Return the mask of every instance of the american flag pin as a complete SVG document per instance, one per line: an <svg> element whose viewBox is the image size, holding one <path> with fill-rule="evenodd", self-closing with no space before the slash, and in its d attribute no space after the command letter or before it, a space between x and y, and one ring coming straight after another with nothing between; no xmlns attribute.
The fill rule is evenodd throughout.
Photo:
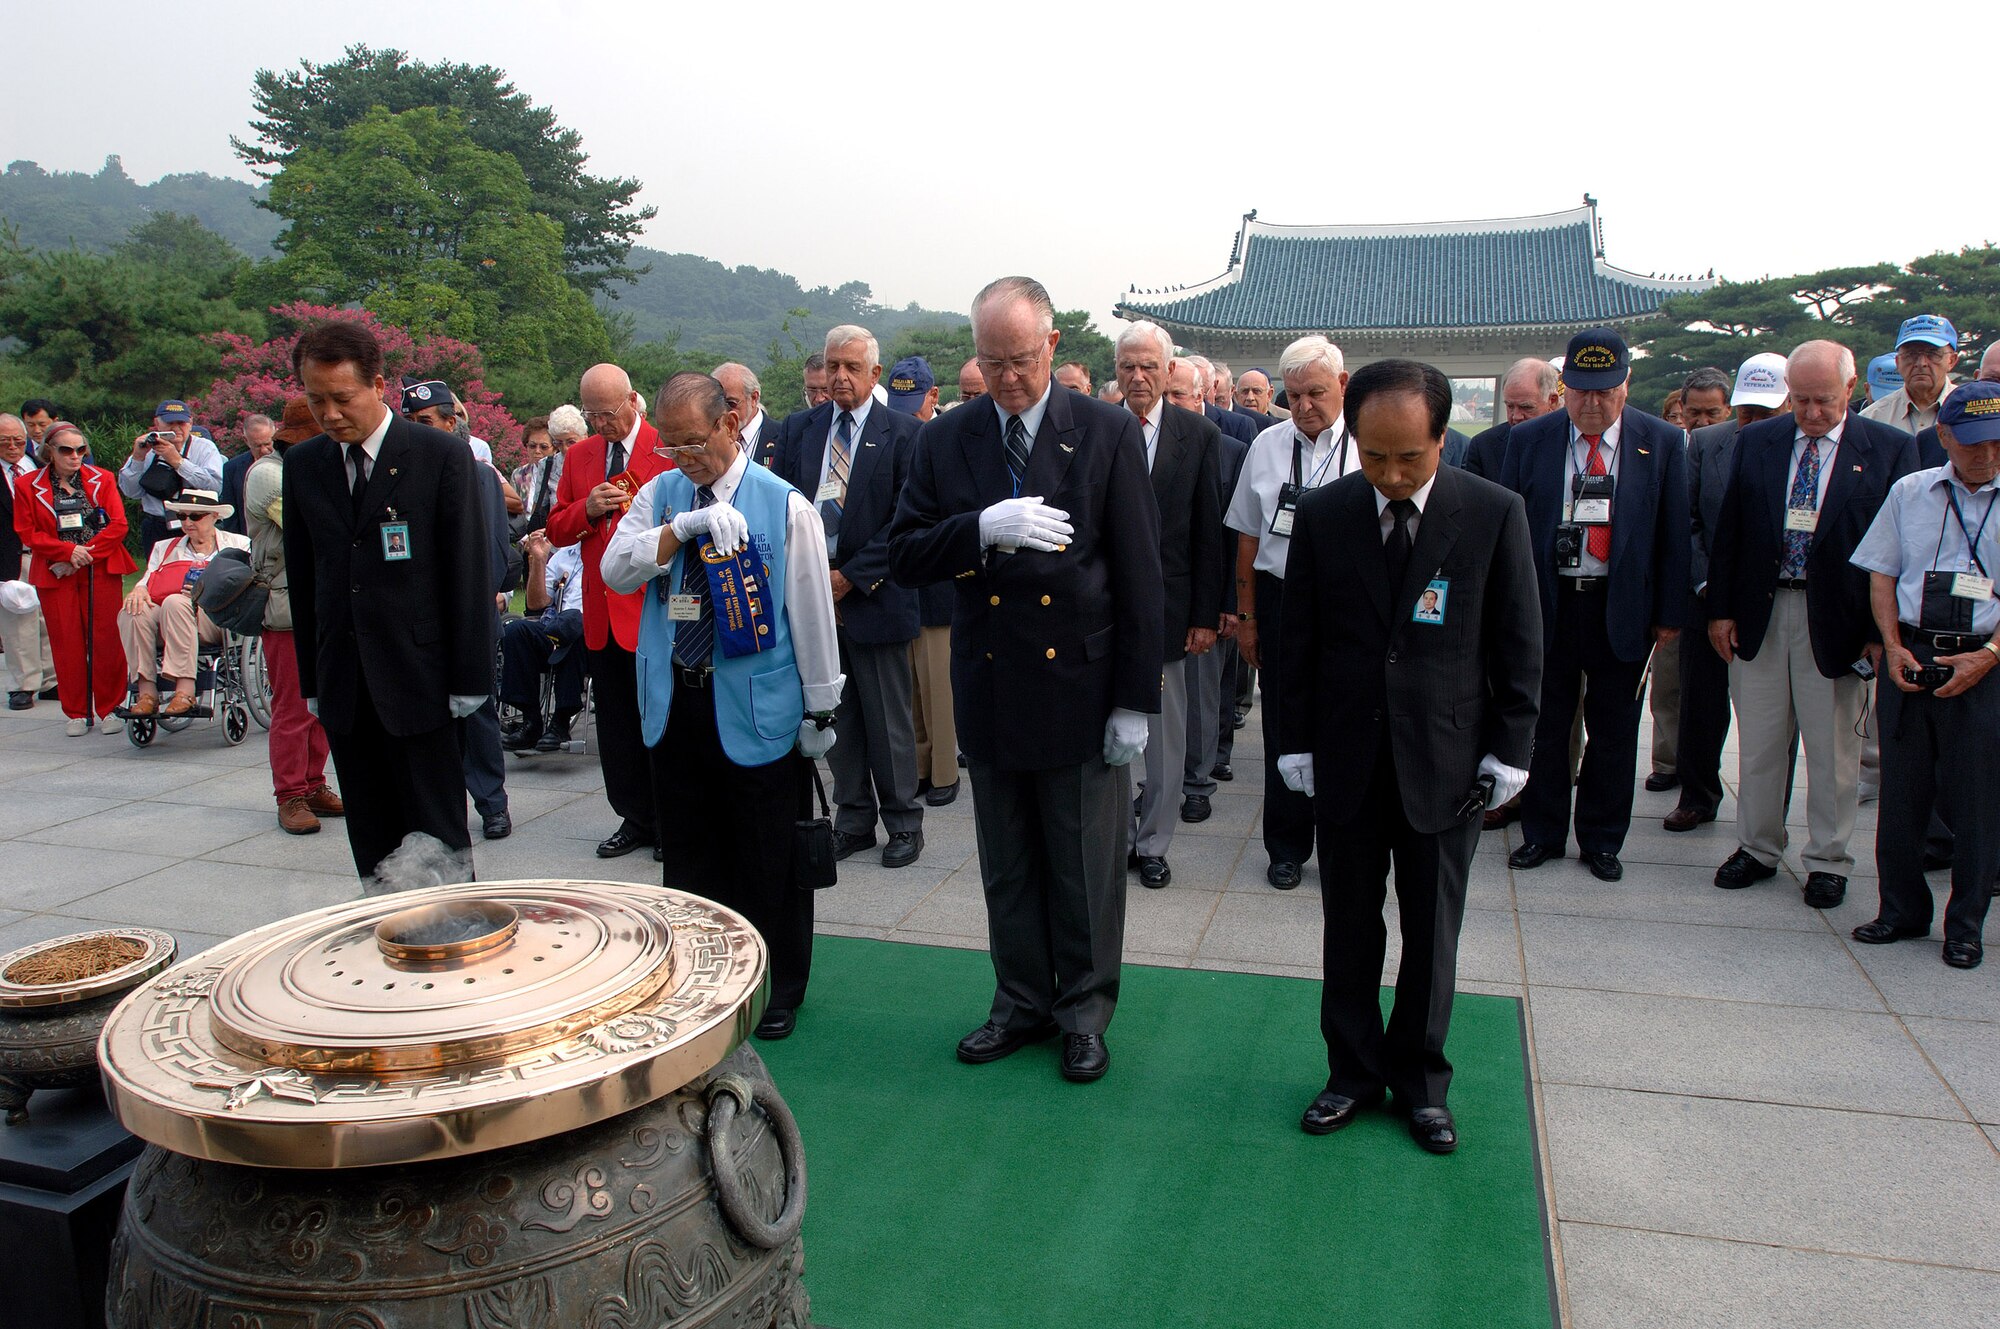
<svg viewBox="0 0 2000 1329"><path fill-rule="evenodd" d="M1863 467L1857 464L1852 466L1852 470L1857 473L1862 473Z"/></svg>

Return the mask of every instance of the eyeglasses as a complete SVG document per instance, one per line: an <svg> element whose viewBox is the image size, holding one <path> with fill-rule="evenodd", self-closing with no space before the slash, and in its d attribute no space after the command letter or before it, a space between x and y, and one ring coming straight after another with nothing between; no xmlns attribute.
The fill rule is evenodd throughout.
<svg viewBox="0 0 2000 1329"><path fill-rule="evenodd" d="M707 454L709 446L705 443L680 447L658 446L653 449L655 455L674 460L677 465Z"/></svg>
<svg viewBox="0 0 2000 1329"><path fill-rule="evenodd" d="M1010 371L1017 375L1025 375L1033 371L1040 362L1042 355L1038 352L1030 355L1001 358L979 355L975 359L983 374L990 378L998 375L1004 371Z"/></svg>
<svg viewBox="0 0 2000 1329"><path fill-rule="evenodd" d="M581 410L581 414L586 421L615 419L623 408L622 406L608 410Z"/></svg>

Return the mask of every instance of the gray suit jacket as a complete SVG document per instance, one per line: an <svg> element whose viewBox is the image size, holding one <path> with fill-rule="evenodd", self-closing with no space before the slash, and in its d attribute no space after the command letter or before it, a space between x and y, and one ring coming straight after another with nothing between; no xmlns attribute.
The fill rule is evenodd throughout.
<svg viewBox="0 0 2000 1329"><path fill-rule="evenodd" d="M1712 540L1718 527L1735 449L1738 424L1732 419L1695 430L1690 437L1688 470L1691 517L1692 555L1690 567L1690 590L1698 589L1708 582Z"/></svg>

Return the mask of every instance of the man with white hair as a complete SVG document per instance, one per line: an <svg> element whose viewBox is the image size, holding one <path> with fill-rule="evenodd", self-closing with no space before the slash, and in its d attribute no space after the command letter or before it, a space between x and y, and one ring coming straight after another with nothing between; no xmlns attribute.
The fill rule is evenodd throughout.
<svg viewBox="0 0 2000 1329"><path fill-rule="evenodd" d="M1859 725L1866 688L1855 662L1879 654L1879 635L1868 610L1868 573L1850 562L1895 481L1917 469L1914 438L1849 409L1858 376L1852 351L1833 341L1808 341L1792 352L1786 366L1792 413L1747 427L1739 439L1708 567L1708 640L1729 666L1739 741L1738 828L1740 847L1716 872L1715 885L1733 890L1774 876L1783 857L1794 733L1802 741L1807 761L1808 840L1803 853L1805 904L1823 910L1841 905L1854 858L1849 848L1858 811Z"/></svg>
<svg viewBox="0 0 2000 1329"><path fill-rule="evenodd" d="M714 369L711 376L722 383L730 410L737 413L743 450L756 462L770 469L776 465L781 445L781 427L763 409L760 379L746 366L736 362L725 362Z"/></svg>
<svg viewBox="0 0 2000 1329"><path fill-rule="evenodd" d="M1324 336L1308 335L1288 345L1278 364L1291 406L1292 418L1268 425L1252 443L1227 510L1226 525L1238 534L1235 585L1238 602L1237 645L1243 660L1260 671L1265 764L1263 832L1268 858L1267 881L1280 891L1296 888L1313 849L1314 827L1311 800L1287 786L1277 770L1282 720L1279 710L1284 575L1298 503L1305 494L1359 469L1359 458L1346 429L1343 408L1347 375L1340 350ZM1269 389L1261 373L1253 370L1239 379L1238 394Z"/></svg>
<svg viewBox="0 0 2000 1329"><path fill-rule="evenodd" d="M1562 397L1558 372L1549 361L1538 357L1525 357L1515 362L1501 379L1502 420L1471 438L1463 465L1469 472L1498 483L1507 443L1513 427L1561 407Z"/></svg>
<svg viewBox="0 0 2000 1329"><path fill-rule="evenodd" d="M880 863L890 869L915 863L924 845L912 711L911 643L921 631L917 594L889 577L889 530L920 424L914 417L879 404L872 395L882 375L878 340L863 327L843 324L828 331L823 349L830 399L788 425L774 471L815 503L824 527L844 684L837 711L839 741L827 756L834 779L834 857L838 860L875 845L878 818L887 836Z"/></svg>
<svg viewBox="0 0 2000 1329"><path fill-rule="evenodd" d="M1896 368L1902 379L1902 386L1867 407L1863 413L1868 419L1887 424L1911 436L1935 425L1941 399L1951 385L1950 374L1958 359L1958 334L1950 319L1937 315L1920 313L1905 320L1899 329L1895 351Z"/></svg>
<svg viewBox="0 0 2000 1329"><path fill-rule="evenodd" d="M26 579L27 555L14 523L14 482L37 469L27 458L28 428L20 416L0 413L0 582L13 588L0 593L0 650L4 650L10 677L8 709L23 710L31 708L38 692L52 699L54 692L53 669L45 670L44 661L53 662L38 598Z"/></svg>
<svg viewBox="0 0 2000 1329"><path fill-rule="evenodd" d="M1185 358L1194 371L1197 380L1200 412L1224 435L1242 443L1246 448L1260 430L1247 416L1216 406L1213 400L1213 363L1201 356L1191 356ZM1228 495L1226 491L1223 496L1226 503Z"/></svg>
<svg viewBox="0 0 2000 1329"><path fill-rule="evenodd" d="M1200 415L1199 380L1192 363L1172 356L1172 339L1156 323L1133 323L1117 339L1115 367L1127 408L1139 421L1160 522L1165 618L1160 713L1149 716L1144 789L1135 808L1133 847L1127 861L1147 888L1163 888L1172 878L1167 856L1172 840L1177 809L1194 822L1207 818L1206 798L1189 810L1181 797L1188 735L1189 666L1212 651L1220 618L1224 579L1223 538L1218 481L1219 429Z"/></svg>
<svg viewBox="0 0 2000 1329"><path fill-rule="evenodd" d="M1236 542L1225 529L1222 541L1223 595L1217 642L1213 651L1192 658L1188 668L1188 724L1182 788L1182 820L1193 823L1208 819L1218 780L1233 779L1232 760L1237 699L1236 674L1239 663L1234 639L1237 631L1237 596L1235 586ZM1225 515L1251 443L1259 431L1249 418L1216 403L1215 367L1202 356L1187 357L1198 378L1198 400L1204 414L1219 429L1218 500ZM1170 384L1169 400L1194 410L1194 403L1179 400Z"/></svg>
<svg viewBox="0 0 2000 1329"><path fill-rule="evenodd" d="M1057 384L1088 396L1093 392L1092 381L1088 367L1077 361L1069 361L1058 367L1055 376Z"/></svg>
<svg viewBox="0 0 2000 1329"><path fill-rule="evenodd" d="M276 424L268 415L253 413L244 418L242 430L246 450L226 460L223 469L220 502L235 509L229 517L218 523L218 528L239 535L247 535L244 501L244 479L251 465L263 457L271 454L275 447Z"/></svg>

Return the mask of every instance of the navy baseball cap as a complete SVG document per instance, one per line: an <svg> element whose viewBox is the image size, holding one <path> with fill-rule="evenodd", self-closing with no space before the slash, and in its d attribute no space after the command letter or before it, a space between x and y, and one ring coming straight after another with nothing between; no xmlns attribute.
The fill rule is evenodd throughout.
<svg viewBox="0 0 2000 1329"><path fill-rule="evenodd" d="M1624 384L1629 376L1629 350L1622 336L1612 328L1600 327L1587 330L1574 336L1568 344L1560 377L1566 389L1584 391L1596 391L1616 388Z"/></svg>
<svg viewBox="0 0 2000 1329"><path fill-rule="evenodd" d="M1975 381L1959 385L1944 398L1937 415L1937 424L1951 431L1952 441L1965 446L2000 441L2000 381Z"/></svg>
<svg viewBox="0 0 2000 1329"><path fill-rule="evenodd" d="M1898 348L1910 342L1922 342L1953 350L1958 348L1959 341L1955 326L1945 317L1928 314L1920 314L1905 320L1899 330L1896 342Z"/></svg>
<svg viewBox="0 0 2000 1329"><path fill-rule="evenodd" d="M925 356L911 356L898 361L892 368L886 387L889 406L902 413L914 414L919 410L928 394L935 385L935 378Z"/></svg>
<svg viewBox="0 0 2000 1329"><path fill-rule="evenodd" d="M402 409L405 416L413 416L419 411L429 408L441 408L448 413L456 414L452 391L444 382L437 380L406 382L402 392Z"/></svg>
<svg viewBox="0 0 2000 1329"><path fill-rule="evenodd" d="M1895 356L1891 353L1875 357L1868 364L1866 378L1872 397L1878 400L1902 388L1903 378L1896 365Z"/></svg>
<svg viewBox="0 0 2000 1329"><path fill-rule="evenodd" d="M159 403L154 412L155 418L163 422L172 423L192 421L191 411L185 401L178 399L168 399Z"/></svg>

